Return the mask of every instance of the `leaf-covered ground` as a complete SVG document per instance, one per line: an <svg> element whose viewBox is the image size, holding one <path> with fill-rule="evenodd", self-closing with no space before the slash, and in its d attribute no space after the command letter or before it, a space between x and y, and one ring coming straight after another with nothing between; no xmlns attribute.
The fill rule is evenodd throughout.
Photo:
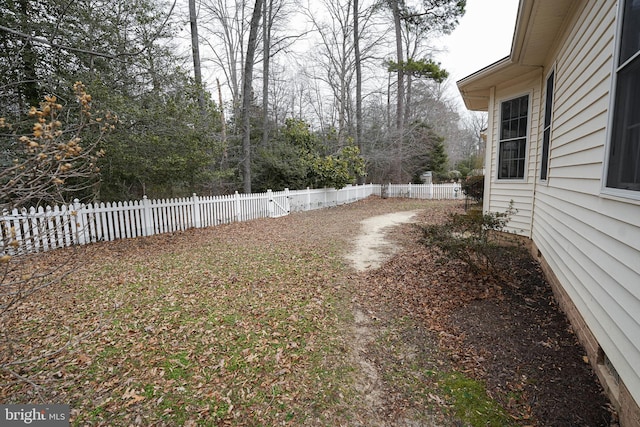
<svg viewBox="0 0 640 427"><path fill-rule="evenodd" d="M389 420L420 412L426 407L436 408L436 423L422 425L563 426L617 426L615 416L568 321L555 302L551 289L538 265L526 251L514 251L500 262L502 280L497 282L476 277L460 262L445 259L440 253L419 243L423 232L414 225L404 225L395 230L394 237L404 249L378 270L369 272L361 282L359 297L361 304L379 324L379 329L392 331L390 338L370 347L370 356L382 372L395 377L394 388L389 394L388 404L382 409ZM419 224L438 222L443 219L426 209L415 221ZM432 346L420 344L432 342Z"/></svg>
<svg viewBox="0 0 640 427"><path fill-rule="evenodd" d="M563 316L558 313L536 264L520 265L527 280L485 290L457 264L440 264L435 253L417 244L418 231L408 224L390 232L403 249L379 269L358 274L344 258L351 248L362 219L391 212L421 209L420 222L442 221L450 211L461 209L459 203L372 198L347 206L180 233L92 245L78 250L57 251L49 256L49 263L68 257L77 268L63 283L29 301L4 329L21 339L13 357L36 355L70 341L70 349L30 364L15 366L14 371L32 384L0 372L0 402L70 403L73 425L188 425L274 426L279 425L367 426L384 425L559 425L609 425L606 403Z"/></svg>

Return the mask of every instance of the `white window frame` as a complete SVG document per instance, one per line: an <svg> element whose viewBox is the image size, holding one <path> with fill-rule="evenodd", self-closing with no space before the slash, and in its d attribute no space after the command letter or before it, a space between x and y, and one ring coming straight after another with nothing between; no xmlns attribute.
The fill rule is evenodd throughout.
<svg viewBox="0 0 640 427"><path fill-rule="evenodd" d="M617 100L616 93L619 67L620 52L621 48L624 13L626 2L632 0L619 0L617 7L615 41L612 69L612 73L609 106L609 111L606 135L607 138L606 143L605 157L602 170L601 189L601 194L636 200L640 200L640 191L636 190L613 188L615 187L607 187L607 183L610 158L610 153L613 142L613 138L616 101ZM624 63L627 64L634 58L640 55L640 52L638 52Z"/></svg>
<svg viewBox="0 0 640 427"><path fill-rule="evenodd" d="M530 137L531 133L533 92L529 91L512 96L499 99L497 105L499 116L498 126L496 130L497 135L496 142L496 157L495 174L494 176L495 182L502 183L523 183L527 182L529 167ZM501 140L502 118L502 104L528 95L527 116L527 122L525 140L525 154L523 176L522 178L500 178L500 151L502 139Z"/></svg>
<svg viewBox="0 0 640 427"><path fill-rule="evenodd" d="M551 143L553 139L553 134L556 96L557 90L557 79L558 77L555 63L544 78L544 98L541 97L541 117L540 115L541 131L539 136L540 146L539 145L540 153L540 168L536 167L536 179L543 184L549 184L549 177L551 158ZM544 145L545 119L546 115L547 101L548 81L553 73L553 89L551 103L549 131L549 138L547 158L547 164L545 178L541 178L542 170L542 162Z"/></svg>

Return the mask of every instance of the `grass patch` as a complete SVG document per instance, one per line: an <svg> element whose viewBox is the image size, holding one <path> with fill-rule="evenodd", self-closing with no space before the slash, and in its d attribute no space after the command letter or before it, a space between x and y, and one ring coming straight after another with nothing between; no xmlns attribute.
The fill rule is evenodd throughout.
<svg viewBox="0 0 640 427"><path fill-rule="evenodd" d="M323 248L290 248L287 242L253 242L230 235L229 241L172 247L171 253L160 253L146 259L115 260L97 279L98 298L104 301L117 300L117 308L109 314L114 317L95 345L86 345L92 361L88 370L77 373L76 385L81 384L74 399L71 388L63 390L71 406L79 409L72 425L108 420L117 425L135 423L135 413L144 413L144 423L196 424L219 423L234 425L274 425L287 422L296 424L311 419L334 417L344 403L340 397L350 394L344 389L346 370L340 343L341 302L336 284L342 278L339 270L336 275L336 260L316 251ZM84 383L93 385L93 390L84 389ZM91 401L102 402L94 407Z"/></svg>
<svg viewBox="0 0 640 427"><path fill-rule="evenodd" d="M429 331L425 330L411 317L399 317L384 321L372 352L377 355L376 364L382 372L385 382L393 390L399 393L398 401L403 410L412 412L414 418L424 417L424 423L449 423L453 420L474 427L504 427L516 425L498 401L490 398L484 384L459 372L452 371L446 355L437 350L436 338L432 337ZM408 408L406 402L411 402Z"/></svg>
<svg viewBox="0 0 640 427"><path fill-rule="evenodd" d="M470 378L459 372L439 373L438 386L436 390L449 404L456 417L474 427L488 426L497 427L516 425L499 403L488 396L485 386L481 382Z"/></svg>

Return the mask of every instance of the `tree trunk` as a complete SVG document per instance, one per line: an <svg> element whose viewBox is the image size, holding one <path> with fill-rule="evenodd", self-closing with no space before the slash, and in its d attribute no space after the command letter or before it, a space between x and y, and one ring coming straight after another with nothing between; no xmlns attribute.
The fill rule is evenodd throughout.
<svg viewBox="0 0 640 427"><path fill-rule="evenodd" d="M190 23L192 47L192 52L194 67L194 75L198 93L198 103L202 114L204 115L206 111L205 105L204 90L202 80L201 66L199 50L199 42L197 24L196 5L194 0L189 0Z"/></svg>
<svg viewBox="0 0 640 427"><path fill-rule="evenodd" d="M396 42L396 50L398 67L397 76L397 99L396 122L396 130L401 131L403 127L404 105L404 62L402 40L402 35L401 20L399 6L399 0L391 0L394 23Z"/></svg>
<svg viewBox="0 0 640 427"><path fill-rule="evenodd" d="M391 0L392 10L394 21L398 69L397 86L396 129L396 152L393 164L393 173L397 182L400 183L402 176L402 151L404 127L404 73L403 69L404 65L403 53L401 21L399 3L400 0Z"/></svg>
<svg viewBox="0 0 640 427"><path fill-rule="evenodd" d="M223 103L222 92L220 83L219 79L216 79L217 84L219 105L220 110L221 132L221 139L223 150L221 161L221 169L225 169L227 165L228 154L226 128L226 122Z"/></svg>
<svg viewBox="0 0 640 427"><path fill-rule="evenodd" d="M271 13L273 4L273 0L264 1L263 22L263 58L263 74L262 103L263 125L262 146L267 147L269 140L269 123L268 118L269 94L268 90L269 78L270 54L271 32Z"/></svg>
<svg viewBox="0 0 640 427"><path fill-rule="evenodd" d="M404 124L410 123L411 117L411 111L412 105L411 107L412 83L412 77L409 72L406 76L406 82L405 91L406 97L404 105Z"/></svg>
<svg viewBox="0 0 640 427"><path fill-rule="evenodd" d="M361 144L362 136L362 74L360 50L359 29L359 11L358 0L354 0L353 6L354 8L354 25L353 29L354 33L354 49L356 73L356 124L355 143L362 154L362 148Z"/></svg>
<svg viewBox="0 0 640 427"><path fill-rule="evenodd" d="M255 2L250 27L249 37L245 61L243 81L242 104L243 138L243 186L245 194L251 193L251 164L250 115L252 81L255 51L256 49L258 28L260 23L262 8L262 0L255 0Z"/></svg>

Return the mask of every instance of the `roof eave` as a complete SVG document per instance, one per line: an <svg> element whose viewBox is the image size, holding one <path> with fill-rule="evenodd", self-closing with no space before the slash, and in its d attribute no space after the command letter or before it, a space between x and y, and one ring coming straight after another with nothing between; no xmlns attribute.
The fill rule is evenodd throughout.
<svg viewBox="0 0 640 427"><path fill-rule="evenodd" d="M500 83L514 79L539 68L535 66L527 66L515 63L512 61L511 57L506 57L458 81L457 86L462 96L467 109L475 111L488 111L490 96L490 89Z"/></svg>
<svg viewBox="0 0 640 427"><path fill-rule="evenodd" d="M482 87L485 85L478 84L511 64L510 57L507 56L477 71L472 74L457 81L456 83L464 101L466 108L473 111L485 111L488 109L489 97L490 94L489 87Z"/></svg>
<svg viewBox="0 0 640 427"><path fill-rule="evenodd" d="M555 38L567 16L570 16L577 6L570 0L555 0L553 4L534 0L520 0L510 55L456 82L467 108L471 110L486 111L488 107L490 88L498 84L541 67L548 53L548 46Z"/></svg>

